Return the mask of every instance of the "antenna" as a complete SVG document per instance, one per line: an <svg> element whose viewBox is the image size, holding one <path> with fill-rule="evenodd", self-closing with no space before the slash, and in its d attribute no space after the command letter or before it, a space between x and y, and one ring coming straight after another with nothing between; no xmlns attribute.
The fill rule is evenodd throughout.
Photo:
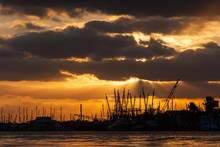
<svg viewBox="0 0 220 147"><path fill-rule="evenodd" d="M153 110L154 100L155 92L155 88L153 89L152 100L152 108Z"/></svg>

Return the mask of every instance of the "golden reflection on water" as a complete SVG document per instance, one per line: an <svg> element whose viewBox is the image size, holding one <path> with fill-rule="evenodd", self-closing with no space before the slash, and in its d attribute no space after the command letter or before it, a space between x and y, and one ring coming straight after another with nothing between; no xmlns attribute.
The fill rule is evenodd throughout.
<svg viewBox="0 0 220 147"><path fill-rule="evenodd" d="M137 146L193 146L218 146L220 143L220 136L219 132L48 132L40 133L36 132L32 133L28 132L21 132L17 133L0 133L0 145L5 146L57 146L61 147L78 146Z"/></svg>

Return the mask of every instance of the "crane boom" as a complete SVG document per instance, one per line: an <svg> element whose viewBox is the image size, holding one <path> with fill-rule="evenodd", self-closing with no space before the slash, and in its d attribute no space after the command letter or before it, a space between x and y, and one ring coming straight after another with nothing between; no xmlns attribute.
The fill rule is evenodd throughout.
<svg viewBox="0 0 220 147"><path fill-rule="evenodd" d="M180 79L177 79L177 80L173 88L172 89L168 98L172 98L172 102L171 100L172 104L171 102L172 110L173 112L173 96L178 85L180 81Z"/></svg>
<svg viewBox="0 0 220 147"><path fill-rule="evenodd" d="M169 109L169 102L171 98L171 106L173 111L173 100L172 96L173 96L178 85L181 80L182 79L177 79L177 80L170 92L166 100L165 99L165 103L163 107L163 110L168 109Z"/></svg>

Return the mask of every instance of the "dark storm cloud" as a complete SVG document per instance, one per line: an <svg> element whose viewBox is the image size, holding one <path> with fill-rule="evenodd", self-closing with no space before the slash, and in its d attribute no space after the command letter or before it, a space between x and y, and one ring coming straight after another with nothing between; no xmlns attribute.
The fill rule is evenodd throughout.
<svg viewBox="0 0 220 147"><path fill-rule="evenodd" d="M121 18L117 20L112 22L100 21L92 21L85 24L86 27L100 32L117 33L124 33L141 32L147 34L151 33L155 33L172 34L180 32L183 29L190 23L191 19L189 18L182 18L176 19L172 18L160 17L150 17L152 18L139 19L135 19Z"/></svg>
<svg viewBox="0 0 220 147"><path fill-rule="evenodd" d="M183 52L176 52L174 49L167 46L162 41L152 39L146 42L141 43L149 47L138 45L135 41L133 37L129 36L115 35L117 36L109 36L102 32L87 26L84 28L78 29L80 28L69 27L60 31L53 31L35 32L18 35L8 39L0 38L0 45L2 49L0 49L0 80L43 80L62 79L66 76L60 74L59 70L65 70L73 73L82 74L87 73L94 74L101 79L114 80L119 80L131 77L135 77L152 80L174 80L179 77L181 77L185 80L190 81L215 81L220 80L220 71L218 68L220 61L220 47L214 42L206 44L202 48L195 51L189 49ZM70 62L62 60L63 58L76 57L84 58L87 57L94 59L90 62L84 63ZM126 61L104 61L103 58L115 58L117 57L126 57ZM145 58L150 59L143 63L135 61L136 58ZM170 59L156 57L171 57L169 56L175 57Z"/></svg>
<svg viewBox="0 0 220 147"><path fill-rule="evenodd" d="M25 57L25 54L21 52L13 50L7 49L0 49L0 58L18 58Z"/></svg>
<svg viewBox="0 0 220 147"><path fill-rule="evenodd" d="M4 38L0 36L0 44L4 43L5 41L5 39Z"/></svg>
<svg viewBox="0 0 220 147"><path fill-rule="evenodd" d="M70 27L59 32L51 31L41 32L29 33L6 40L5 41L4 45L9 48L19 51L27 52L33 55L48 58L61 58L78 57L83 58L88 57L94 60L99 60L105 58L115 58L119 57L134 58L141 58L164 57L171 56L175 54L175 50L162 44L161 42L152 39L147 43L148 47L141 46L136 43L133 37L129 36L124 36L118 35L111 37L93 30L85 28L81 29Z"/></svg>
<svg viewBox="0 0 220 147"><path fill-rule="evenodd" d="M155 80L159 80L166 81L175 80L179 77L183 78L183 80L190 81L216 81L220 80L220 70L218 69L220 61L220 47L213 43L208 44L204 45L204 49L202 49L195 51L192 50L183 52L178 54L175 58L171 59L157 59L145 62L145 63L130 61L128 60L120 62L117 61L96 63L83 63L80 67L76 68L71 72L88 73L92 73L96 75L102 79L109 79L113 80L116 79L120 79L132 77L136 77L144 79Z"/></svg>
<svg viewBox="0 0 220 147"><path fill-rule="evenodd" d="M75 74L95 74L98 78L108 80L121 80L126 79L130 77L137 77L142 79L155 80L159 80L166 81L175 80L179 77L186 81L220 81L220 72L219 68L220 58L220 48L217 44L213 43L204 44L204 48L194 51L190 50L183 52L177 54L175 58L171 59L156 59L144 62L137 62L133 60L117 61L96 61L81 63L75 62L71 62L58 59L32 58L13 59L1 58L0 61L0 80L58 80L62 79L67 76L60 74L60 70L68 71Z"/></svg>
<svg viewBox="0 0 220 147"><path fill-rule="evenodd" d="M1 14L7 15L18 14L27 15L31 15L41 17L46 17L48 13L48 8L42 7L35 7L29 6L25 7L21 6L3 6L1 9Z"/></svg>
<svg viewBox="0 0 220 147"><path fill-rule="evenodd" d="M79 8L84 9L88 11L99 11L111 14L121 15L148 16L188 16L211 15L219 15L220 11L218 7L220 3L220 0L140 0L136 1L132 0L110 0L106 1L100 0L61 0L63 1L57 0L36 0L32 1L28 0L2 0L1 2L4 7L8 7L15 12L20 13L18 12L24 13L41 16L46 14L45 12L48 8L53 9L56 11L61 11L61 12L65 11L71 14L74 8Z"/></svg>
<svg viewBox="0 0 220 147"><path fill-rule="evenodd" d="M23 80L32 81L45 81L58 80L62 80L67 76L60 74L60 68L62 67L63 63L58 61L41 59L35 58L17 58L11 59L5 58L1 58L0 61L0 80L19 81Z"/></svg>

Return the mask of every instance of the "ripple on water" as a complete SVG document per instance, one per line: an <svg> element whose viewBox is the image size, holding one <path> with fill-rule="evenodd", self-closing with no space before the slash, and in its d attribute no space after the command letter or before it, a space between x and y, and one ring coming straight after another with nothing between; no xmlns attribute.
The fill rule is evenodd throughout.
<svg viewBox="0 0 220 147"><path fill-rule="evenodd" d="M34 132L12 133L8 133L2 132L0 135L0 145L5 146L56 146L60 147L75 146L180 146L178 145L185 146L218 146L220 143L220 132Z"/></svg>

